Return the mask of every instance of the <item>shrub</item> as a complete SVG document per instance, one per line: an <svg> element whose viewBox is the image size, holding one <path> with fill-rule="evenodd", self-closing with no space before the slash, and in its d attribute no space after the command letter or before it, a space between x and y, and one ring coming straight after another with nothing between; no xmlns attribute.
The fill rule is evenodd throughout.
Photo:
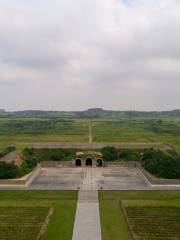
<svg viewBox="0 0 180 240"><path fill-rule="evenodd" d="M108 146L103 148L102 147L101 152L103 156L103 159L106 161L110 161L117 160L118 158L118 151L117 149L113 147L108 147Z"/></svg>
<svg viewBox="0 0 180 240"><path fill-rule="evenodd" d="M103 159L107 161L119 160L130 161L139 161L141 157L141 153L145 152L144 151L143 149L117 149L113 147L105 147L101 149L101 153L103 154Z"/></svg>
<svg viewBox="0 0 180 240"><path fill-rule="evenodd" d="M19 170L18 165L17 167L14 163L10 163L0 162L0 177L1 179L5 179L16 178L18 175L19 177Z"/></svg>
<svg viewBox="0 0 180 240"><path fill-rule="evenodd" d="M28 149L24 149L23 154L23 161L20 166L18 166L13 163L0 162L0 179L2 179L15 178L20 177L28 173L34 169L34 168L37 164L37 158L33 156L33 151L34 150L26 148Z"/></svg>
<svg viewBox="0 0 180 240"><path fill-rule="evenodd" d="M33 155L34 153L34 149L32 148L25 148L23 151L23 155L26 156Z"/></svg>
<svg viewBox="0 0 180 240"><path fill-rule="evenodd" d="M28 148L24 149L23 153L25 157L33 156L38 162L52 160L50 161L55 161L72 160L76 155L75 150L71 149L60 149L62 148L54 149L45 149L47 148L41 149L37 149Z"/></svg>
<svg viewBox="0 0 180 240"><path fill-rule="evenodd" d="M126 161L139 161L141 156L141 152L142 153L145 151L141 149L120 149L118 152L119 155L118 158Z"/></svg>
<svg viewBox="0 0 180 240"><path fill-rule="evenodd" d="M37 163L37 159L35 157L31 156L28 156L24 157L23 161L20 167L20 175L22 176L30 172L36 167Z"/></svg>
<svg viewBox="0 0 180 240"><path fill-rule="evenodd" d="M168 153L158 150L154 150L153 149L146 151L144 154L144 160L142 166L151 173L158 177L167 178L173 179L180 178L180 157L173 156L168 154Z"/></svg>
<svg viewBox="0 0 180 240"><path fill-rule="evenodd" d="M13 146L9 146L7 147L0 152L0 158L1 158L13 151L14 151L17 149Z"/></svg>

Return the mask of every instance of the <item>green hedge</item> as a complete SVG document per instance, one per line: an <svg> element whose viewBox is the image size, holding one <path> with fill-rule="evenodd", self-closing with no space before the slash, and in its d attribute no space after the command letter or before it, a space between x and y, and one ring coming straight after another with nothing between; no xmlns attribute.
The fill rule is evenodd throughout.
<svg viewBox="0 0 180 240"><path fill-rule="evenodd" d="M24 154L23 156L23 160L20 166L15 165L12 161L12 163L0 162L0 179L6 179L17 178L22 176L30 172L36 167L37 163L37 159L35 157Z"/></svg>
<svg viewBox="0 0 180 240"><path fill-rule="evenodd" d="M13 163L0 162L0 179L8 179L21 177L28 173L32 171L37 164L37 160L35 158L27 157L29 158L24 158L22 164L19 166L18 166Z"/></svg>
<svg viewBox="0 0 180 240"><path fill-rule="evenodd" d="M38 162L36 158L33 156L24 156L23 161L20 167L19 168L19 176L22 176L29 173L30 172L36 167Z"/></svg>
<svg viewBox="0 0 180 240"><path fill-rule="evenodd" d="M76 154L75 150L71 149L60 149L62 148L54 149L49 149L43 148L45 149L41 149L25 148L23 152L24 156L29 157L34 157L38 162L45 161L56 161L71 160L75 158Z"/></svg>
<svg viewBox="0 0 180 240"><path fill-rule="evenodd" d="M142 149L117 149L113 147L108 147L108 146L103 148L102 147L101 152L103 156L103 159L106 161L117 161L115 160L124 161L139 161L141 157L141 154L145 151Z"/></svg>
<svg viewBox="0 0 180 240"><path fill-rule="evenodd" d="M105 161L113 161L118 159L118 153L117 149L113 147L107 147L109 146L102 148L101 150L102 156Z"/></svg>
<svg viewBox="0 0 180 240"><path fill-rule="evenodd" d="M144 153L144 160L142 164L143 167L148 171L154 175L158 177L164 178L175 179L180 179L180 157L171 155L167 152L162 152L164 151L150 149Z"/></svg>
<svg viewBox="0 0 180 240"><path fill-rule="evenodd" d="M75 158L76 154L75 150L69 149L41 149L25 148L23 151L23 161L20 166L16 166L14 163L10 163L0 162L0 179L4 179L17 178L29 173L30 172L35 168L38 162L51 160L52 161L56 161L71 160ZM9 154L10 149L6 149L4 152L5 156L8 152Z"/></svg>
<svg viewBox="0 0 180 240"><path fill-rule="evenodd" d="M141 154L145 152L143 151L147 151L146 150L140 149L121 149L117 152L119 153L119 158L120 160L129 161L139 161L141 157Z"/></svg>
<svg viewBox="0 0 180 240"><path fill-rule="evenodd" d="M0 162L0 179L7 179L14 178L18 177L20 173L19 171L19 167L14 164L15 163L10 163Z"/></svg>
<svg viewBox="0 0 180 240"><path fill-rule="evenodd" d="M180 157L176 152L172 150L164 151L153 149L117 149L113 147L105 147L101 149L101 153L103 154L103 159L106 161L138 161L142 160L142 166L148 171L154 175L158 177L164 178L175 179L180 179Z"/></svg>

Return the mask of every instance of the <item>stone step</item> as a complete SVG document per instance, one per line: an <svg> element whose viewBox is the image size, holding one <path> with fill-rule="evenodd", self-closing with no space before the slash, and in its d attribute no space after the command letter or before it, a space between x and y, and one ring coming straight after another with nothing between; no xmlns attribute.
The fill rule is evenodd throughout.
<svg viewBox="0 0 180 240"><path fill-rule="evenodd" d="M79 193L78 198L78 202L87 202L91 203L89 202L94 202L94 203L98 202L98 192L96 191L88 191L80 190Z"/></svg>

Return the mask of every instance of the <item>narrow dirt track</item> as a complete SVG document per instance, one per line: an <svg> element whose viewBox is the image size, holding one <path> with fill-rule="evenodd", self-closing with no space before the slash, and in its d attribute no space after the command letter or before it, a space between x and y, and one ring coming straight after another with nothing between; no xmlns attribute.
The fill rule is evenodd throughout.
<svg viewBox="0 0 180 240"><path fill-rule="evenodd" d="M89 143L92 143L93 142L92 129L92 125L93 124L89 123Z"/></svg>

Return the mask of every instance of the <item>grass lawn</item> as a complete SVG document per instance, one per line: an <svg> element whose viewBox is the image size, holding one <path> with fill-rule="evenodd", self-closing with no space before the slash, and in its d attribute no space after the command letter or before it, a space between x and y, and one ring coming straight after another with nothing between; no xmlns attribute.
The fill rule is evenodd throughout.
<svg viewBox="0 0 180 240"><path fill-rule="evenodd" d="M99 191L100 212L102 233L102 240L121 240L133 240L132 236L133 232L131 228L134 226L134 233L136 230L136 237L137 237L137 231L141 228L141 224L145 223L146 217L144 213L143 217L141 222L138 221L138 216L135 220L135 215L130 215L130 210L128 215L127 209L133 208L134 212L138 209L142 208L141 211L145 210L149 212L151 219L155 216L154 221L152 224L155 230L157 216L159 216L159 222L162 229L164 225L163 219L169 219L170 222L175 224L177 217L176 212L179 214L180 210L180 191ZM144 239L153 240L164 239L155 237L156 236L153 231L153 237L145 238L145 235L148 236L148 227L143 229L145 232L144 238L136 238L133 236L135 239L146 240ZM176 226L170 225L167 229L171 234L170 238L164 238L165 239L175 239L172 235L175 228L180 229L180 222L178 222ZM151 217L151 211L146 210L155 209ZM179 233L178 229L176 233L179 237ZM130 223L133 218L135 222ZM174 209L179 209L175 212ZM127 224L129 220L129 225ZM130 221L130 217L132 218Z"/></svg>
<svg viewBox="0 0 180 240"><path fill-rule="evenodd" d="M46 226L46 224L50 210L51 210L52 214L49 218L49 221L44 233L41 238L41 240L71 240L72 236L77 200L77 191L6 191L2 190L4 191L0 191L0 240L26 240L36 240L41 231L43 226Z"/></svg>
<svg viewBox="0 0 180 240"><path fill-rule="evenodd" d="M129 232L128 227L124 219L123 213L120 208L119 203L117 200L100 200L100 210L101 226L102 236L102 240L118 240L122 239L123 240L127 240L131 239Z"/></svg>

